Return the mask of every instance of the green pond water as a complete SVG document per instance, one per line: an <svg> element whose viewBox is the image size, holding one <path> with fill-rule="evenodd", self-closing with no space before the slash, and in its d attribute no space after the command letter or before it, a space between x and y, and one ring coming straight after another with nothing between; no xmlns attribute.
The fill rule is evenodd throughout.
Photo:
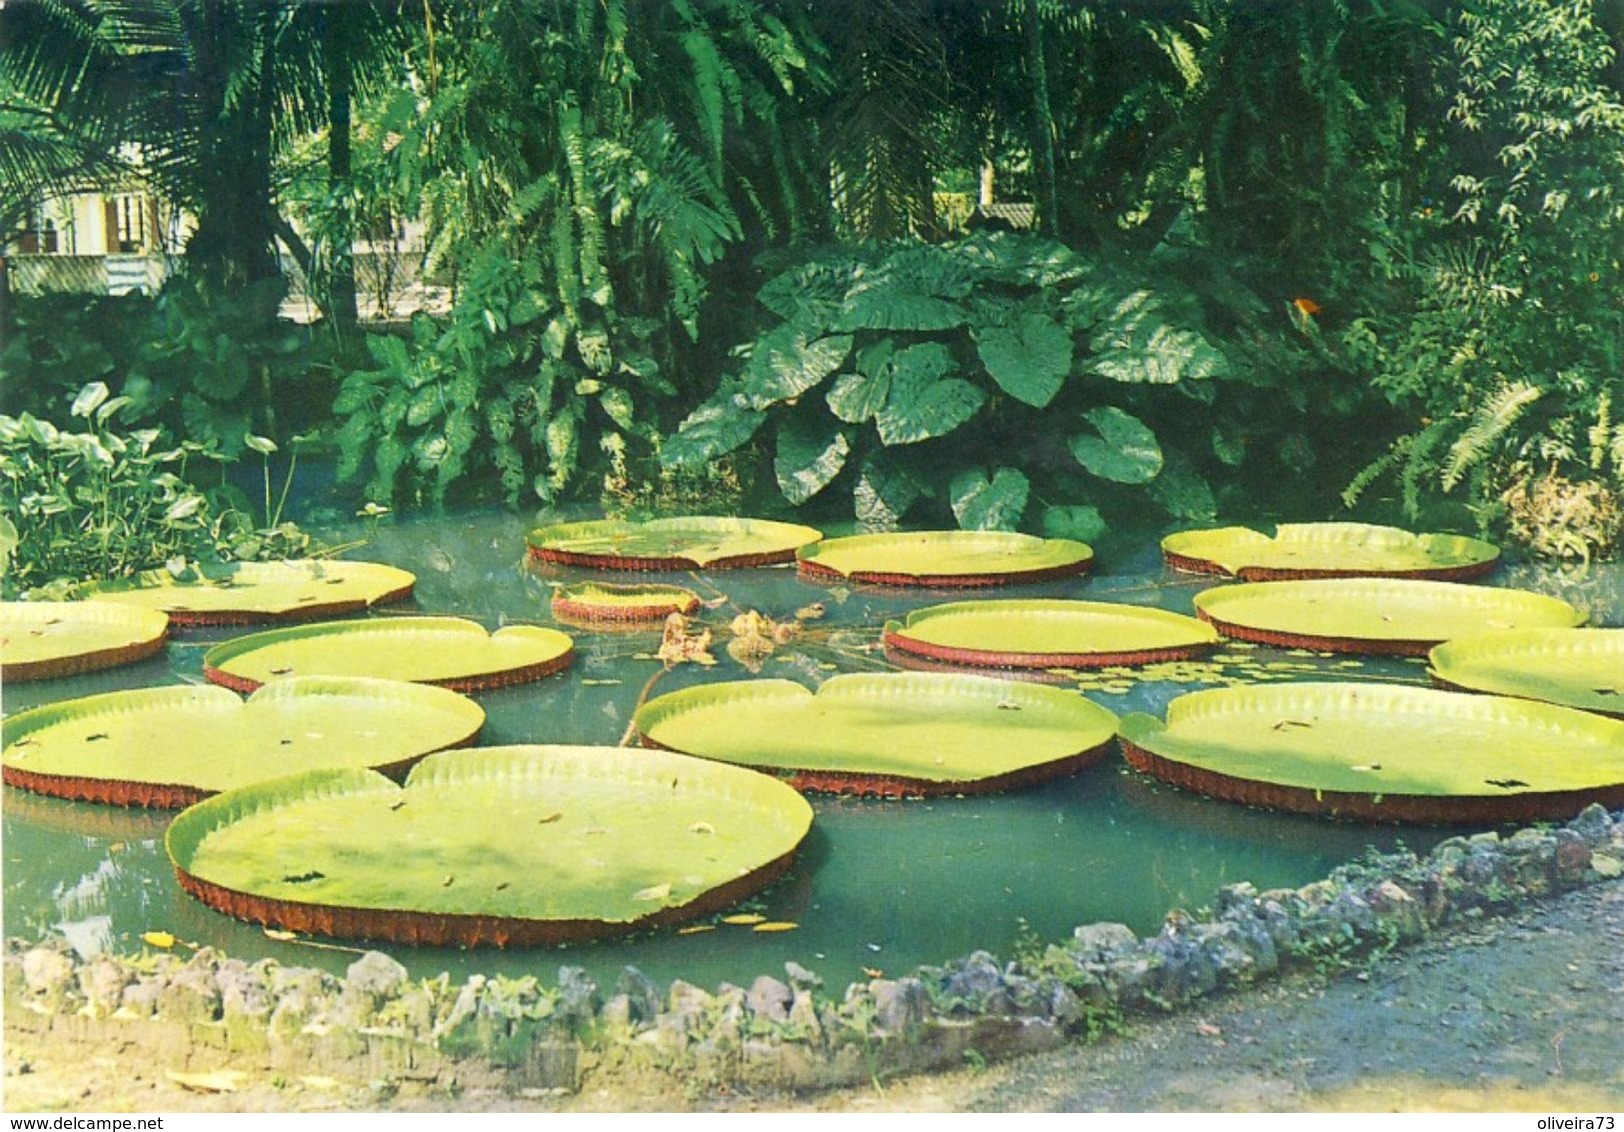
<svg viewBox="0 0 1624 1132"><path fill-rule="evenodd" d="M1247 879L1262 887L1300 885L1372 847L1426 849L1453 830L1364 826L1263 812L1186 794L1131 771L1114 755L1100 766L1042 787L994 797L885 801L814 796L815 828L789 876L745 907L800 928L771 935L729 925L687 936L670 929L619 941L561 949L468 951L382 946L420 976L485 972L554 978L560 964L581 965L606 983L627 963L660 980L746 983L795 959L838 986L873 968L895 975L983 948L1006 955L1024 937L1058 941L1077 923L1111 919L1153 932L1169 908L1206 906L1219 885ZM7 937L62 932L81 952L140 950L142 932L158 930L241 957L340 970L354 959L346 941L279 942L204 907L180 892L162 847L168 814L56 801L6 787L3 802L3 920ZM607 575L527 565L523 537L532 522L508 512L399 521L375 530L372 545L351 555L395 564L419 575L415 602L393 612L455 613L494 627L511 622L553 623L547 607L553 584ZM703 617L717 628L717 667L683 665L659 677L655 695L692 684L749 677L724 651L727 621L746 608L782 619L815 600L829 611L807 636L765 662L761 673L815 685L835 672L889 669L877 646L883 620L953 597L912 591L831 589L800 582L791 567L684 575L625 575L615 580L668 580L729 601ZM489 715L481 743L618 743L642 688L657 671L658 631L601 634L565 627L576 639L577 663L562 676L477 696ZM1215 582L1163 569L1153 537L1102 556L1095 576L993 592L1006 596L1090 598L1190 612L1192 595ZM204 649L244 629L178 632L160 658L87 677L6 687L5 712L97 692L200 680ZM1426 680L1422 663L1223 647L1200 674L1213 678ZM1489 581L1562 596L1590 612L1593 625L1624 624L1624 566L1578 573L1532 566L1503 568ZM1203 683L1111 678L1081 692L1114 712L1162 712L1170 698Z"/></svg>

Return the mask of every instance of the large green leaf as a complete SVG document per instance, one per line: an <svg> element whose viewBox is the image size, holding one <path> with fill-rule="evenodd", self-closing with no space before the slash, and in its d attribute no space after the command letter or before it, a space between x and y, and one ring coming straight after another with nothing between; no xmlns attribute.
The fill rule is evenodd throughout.
<svg viewBox="0 0 1624 1132"><path fill-rule="evenodd" d="M1012 532L960 530L869 534L830 539L800 551L797 557L803 572L815 577L841 577L859 581L903 585L981 585L1041 580L1086 572L1092 561L1092 550L1085 545L1067 540L1047 540Z"/></svg>
<svg viewBox="0 0 1624 1132"><path fill-rule="evenodd" d="M297 619L360 611L377 604L409 598L416 578L411 573L384 564L327 559L260 563L256 562L203 564L175 576L166 570L147 571L129 579L97 583L86 588L88 598L166 611L174 622L233 622Z"/></svg>
<svg viewBox="0 0 1624 1132"><path fill-rule="evenodd" d="M1177 451L1170 453L1162 473L1147 486L1147 491L1155 502L1171 515L1184 520L1211 522L1217 515L1217 503L1210 483Z"/></svg>
<svg viewBox="0 0 1624 1132"><path fill-rule="evenodd" d="M994 325L982 328L975 335L978 354L988 373L1003 390L1019 400L1038 408L1046 407L1060 390L1072 363L1072 341L1070 332L1043 313L1022 313L1011 326Z"/></svg>
<svg viewBox="0 0 1624 1132"><path fill-rule="evenodd" d="M652 743L704 757L788 773L810 788L879 787L892 782L896 793L985 790L1076 769L1080 758L1101 751L1115 729L1115 716L1073 692L1036 685L949 674L889 674L835 675L814 694L791 680L768 680L702 685L656 698L637 711L634 725Z"/></svg>
<svg viewBox="0 0 1624 1132"><path fill-rule="evenodd" d="M163 612L107 602L52 602L0 603L0 680L11 682L46 679L132 663L163 649L170 618Z"/></svg>
<svg viewBox="0 0 1624 1132"><path fill-rule="evenodd" d="M397 767L429 752L471 741L483 726L485 712L472 700L443 689L386 680L311 676L276 681L244 701L224 688L188 685L121 691L55 703L16 714L4 721L3 769L8 783L60 796L148 805L183 806L203 795L305 770L344 767Z"/></svg>
<svg viewBox="0 0 1624 1132"><path fill-rule="evenodd" d="M526 538L533 555L543 560L602 568L693 570L791 561L797 548L817 541L822 533L807 526L759 519L699 516L677 516L646 521L596 520L552 525L532 530Z"/></svg>
<svg viewBox="0 0 1624 1132"><path fill-rule="evenodd" d="M1087 371L1118 382L1165 384L1221 376L1228 371L1227 359L1200 332L1172 322L1160 299L1148 291L1137 291L1120 300L1105 319L1093 328L1090 337L1092 356L1084 363Z"/></svg>
<svg viewBox="0 0 1624 1132"><path fill-rule="evenodd" d="M860 525L865 531L888 531L896 528L907 511L925 492L920 479L909 469L880 452L865 460L854 488L854 511Z"/></svg>
<svg viewBox="0 0 1624 1132"><path fill-rule="evenodd" d="M1444 640L1488 629L1578 626L1585 616L1565 601L1533 592L1428 580L1377 578L1334 578L1235 584L1205 591L1193 599L1197 613L1227 635L1342 651L1373 651L1420 655Z"/></svg>
<svg viewBox="0 0 1624 1132"><path fill-rule="evenodd" d="M1110 603L1052 599L1012 599L949 603L909 612L905 623L888 622L883 636L887 648L940 661L973 666L1025 668L1078 667L1147 663L1188 657L1216 645L1219 636L1210 626L1190 617L1155 608Z"/></svg>
<svg viewBox="0 0 1624 1132"><path fill-rule="evenodd" d="M666 468L703 467L717 457L732 451L747 442L759 429L766 419L764 413L752 407L748 398L735 387L727 385L681 421L677 432L664 437L660 450L661 462Z"/></svg>
<svg viewBox="0 0 1624 1132"><path fill-rule="evenodd" d="M478 748L423 760L402 787L367 771L314 773L266 782L214 798L179 815L165 839L176 870L214 888L200 894L212 904L298 930L333 931L413 942L468 945L561 943L605 936L682 920L732 905L782 872L810 829L812 810L794 791L764 775L666 752L561 746Z"/></svg>
<svg viewBox="0 0 1624 1132"><path fill-rule="evenodd" d="M876 413L875 420L882 442L887 445L910 444L944 435L968 421L982 406L986 395L981 389L963 380L943 376L954 369L952 354L940 343L923 343L899 352L890 361L890 384L884 407Z"/></svg>
<svg viewBox="0 0 1624 1132"><path fill-rule="evenodd" d="M1044 508L1040 521L1042 533L1047 537L1089 542L1103 534L1107 525L1097 508L1089 505L1052 505Z"/></svg>
<svg viewBox="0 0 1624 1132"><path fill-rule="evenodd" d="M239 637L208 649L203 658L205 676L215 682L245 690L289 675L366 676L434 684L465 690L534 680L567 667L574 657L571 637L555 629L511 624L491 634L474 621L445 617L410 617L365 621L325 623L271 630Z"/></svg>
<svg viewBox="0 0 1624 1132"><path fill-rule="evenodd" d="M890 389L889 372L882 372L874 376L861 372L843 374L835 380L826 396L826 401L832 413L838 418L849 423L862 423L871 419L883 408Z"/></svg>
<svg viewBox="0 0 1624 1132"><path fill-rule="evenodd" d="M1449 534L1417 534L1397 528L1358 523L1327 522L1279 525L1272 536L1247 528L1235 527L1179 532L1162 539L1162 552L1175 567L1206 572L1220 572L1252 580L1289 577L1352 576L1391 576L1459 578L1487 572L1499 559L1498 547L1480 540Z"/></svg>
<svg viewBox="0 0 1624 1132"><path fill-rule="evenodd" d="M593 581L562 585L554 590L550 604L554 617L569 624L584 624L590 627L619 624L635 625L662 621L672 613L693 614L700 606L699 596L689 589L675 585L653 584L620 585Z"/></svg>
<svg viewBox="0 0 1624 1132"><path fill-rule="evenodd" d="M1218 689L1182 695L1169 704L1167 723L1138 713L1123 719L1121 732L1130 761L1170 780L1222 796L1323 813L1355 813L1380 820L1479 820L1490 812L1482 804L1505 807L1505 813L1571 815L1584 806L1584 791L1616 791L1624 781L1624 723L1561 707L1490 696L1475 696L1415 687L1361 682L1289 684Z"/></svg>
<svg viewBox="0 0 1624 1132"><path fill-rule="evenodd" d="M1030 484L1026 476L1016 468L1000 467L990 482L979 468L967 469L954 477L949 488L950 503L961 528L969 530L1013 530L1018 526L1028 499Z"/></svg>
<svg viewBox="0 0 1624 1132"><path fill-rule="evenodd" d="M1624 716L1624 629L1549 628L1494 631L1451 639L1432 649L1429 658L1433 677L1446 684L1475 691L1527 698L1617 716Z"/></svg>
<svg viewBox="0 0 1624 1132"><path fill-rule="evenodd" d="M775 475L782 493L791 504L800 505L823 490L844 468L850 449L845 433L825 421L821 423L788 416L779 424L774 465Z"/></svg>
<svg viewBox="0 0 1624 1132"><path fill-rule="evenodd" d="M1124 484L1142 484L1154 479L1162 469L1164 456L1152 430L1136 417L1114 406L1100 406L1085 412L1084 417L1096 430L1099 435L1078 434L1071 439L1071 451L1078 462L1095 475Z"/></svg>
<svg viewBox="0 0 1624 1132"><path fill-rule="evenodd" d="M743 393L749 408L764 409L779 402L797 397L818 385L838 369L850 353L852 342L851 335L838 335L813 338L806 330L789 322L769 332L759 339L744 373Z"/></svg>

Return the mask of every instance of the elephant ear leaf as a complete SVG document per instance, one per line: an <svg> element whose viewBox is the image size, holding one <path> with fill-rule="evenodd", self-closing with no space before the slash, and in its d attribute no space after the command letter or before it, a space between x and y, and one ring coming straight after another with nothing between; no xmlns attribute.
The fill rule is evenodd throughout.
<svg viewBox="0 0 1624 1132"><path fill-rule="evenodd" d="M949 492L951 506L961 528L968 530L1015 530L1027 505L1030 488L1029 479L1017 469L1001 466L989 481L978 468L964 470L952 480Z"/></svg>
<svg viewBox="0 0 1624 1132"><path fill-rule="evenodd" d="M1044 314L1029 312L1021 315L1012 325L984 327L976 335L977 352L988 373L1006 393L1035 408L1046 407L1059 391L1072 363L1072 337L1066 329Z"/></svg>
<svg viewBox="0 0 1624 1132"><path fill-rule="evenodd" d="M661 450L661 463L668 468L696 467L739 447L752 437L765 421L765 414L750 407L748 400L737 388L724 386L722 390L695 409L663 443Z"/></svg>
<svg viewBox="0 0 1624 1132"><path fill-rule="evenodd" d="M829 426L827 421L807 423L792 417L783 421L778 428L774 467L776 479L786 500L798 506L822 491L844 468L850 449L845 432Z"/></svg>
<svg viewBox="0 0 1624 1132"><path fill-rule="evenodd" d="M1098 435L1079 434L1071 439L1071 452L1081 465L1096 476L1124 484L1144 484L1154 479L1162 469L1164 457L1153 431L1135 416L1113 406L1100 406L1083 414Z"/></svg>
<svg viewBox="0 0 1624 1132"><path fill-rule="evenodd" d="M944 435L968 421L981 407L987 395L981 389L961 379L944 377L955 367L950 351L941 343L922 343L900 352L892 359L889 391L884 408L876 413L875 419L882 442L887 446L914 443Z"/></svg>
<svg viewBox="0 0 1624 1132"><path fill-rule="evenodd" d="M820 384L839 368L850 352L853 341L851 335L835 335L813 338L804 330L792 324L786 324L763 336L757 345L744 374L743 392L751 408L759 410L796 397Z"/></svg>

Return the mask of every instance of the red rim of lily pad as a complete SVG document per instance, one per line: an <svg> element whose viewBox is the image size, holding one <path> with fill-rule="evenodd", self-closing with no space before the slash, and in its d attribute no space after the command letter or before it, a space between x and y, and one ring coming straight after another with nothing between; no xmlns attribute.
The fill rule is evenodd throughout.
<svg viewBox="0 0 1624 1132"><path fill-rule="evenodd" d="M146 621L146 626L131 625L132 631L150 633L155 635L69 655L29 661L6 660L0 653L0 682L31 682L77 675L138 662L163 651L168 639L168 619L158 611L128 610L110 603L64 602L57 603L10 603L6 605L33 606L32 613L45 609L60 610L69 616L94 604L98 613L110 613L116 618L128 612L130 622Z"/></svg>
<svg viewBox="0 0 1624 1132"><path fill-rule="evenodd" d="M165 608L172 626L184 628L225 627L243 625L292 623L364 612L376 606L396 603L411 599L417 579L408 572L374 563L336 559L323 565L375 567L400 575L392 586L370 597L353 597L331 600L316 599L279 610ZM228 568L238 571L260 567L298 566L299 560L277 563L235 563ZM92 599L118 592L116 587L100 592L93 589L89 595ZM150 571L153 578L168 577L161 571Z"/></svg>
<svg viewBox="0 0 1624 1132"><path fill-rule="evenodd" d="M1454 565L1420 566L1407 569L1383 569L1375 567L1291 567L1243 564L1233 569L1213 559L1169 549L1168 542L1205 533L1216 534L1235 531L1263 541L1273 541L1246 528L1225 528L1215 532L1182 532L1163 541L1162 551L1164 560L1169 567L1180 572L1238 578L1243 581L1269 581L1373 577L1451 581L1465 581L1482 577L1492 572L1500 563L1499 549L1479 540L1437 535L1412 536L1418 542L1448 537L1480 547L1479 558ZM1280 531L1325 527L1366 530L1398 537L1409 536L1409 532L1363 524L1300 524L1281 526Z"/></svg>
<svg viewBox="0 0 1624 1132"><path fill-rule="evenodd" d="M532 531L528 539L528 552L533 559L557 565L618 571L669 572L744 568L784 564L795 560L798 549L821 538L821 533L811 528L772 520L693 516L654 520L641 524L603 520L560 524ZM629 534L641 529L681 530L685 523L697 530L729 531L741 537L752 533L776 535L784 544L761 550L733 553L703 560L677 551L645 554L573 550L557 543L613 530Z"/></svg>
<svg viewBox="0 0 1624 1132"><path fill-rule="evenodd" d="M557 620L586 627L603 626L616 627L627 626L640 627L664 621L672 612L691 616L701 605L698 595L682 587L653 585L616 585L605 583L590 583L579 586L564 586L554 591L550 604L551 613ZM643 603L618 603L610 601L594 601L589 595L593 589L612 593L661 595L669 600Z"/></svg>
<svg viewBox="0 0 1624 1132"><path fill-rule="evenodd" d="M920 798L947 795L975 795L997 793L1036 785L1078 773L1098 763L1110 753L1114 740L1109 740L1076 754L989 778L967 781L929 781L890 775L834 770L819 771L758 765L742 762L734 764L777 778L804 792L893 799ZM652 750L675 750L640 734L641 745Z"/></svg>
<svg viewBox="0 0 1624 1132"><path fill-rule="evenodd" d="M1569 819L1594 801L1612 809L1624 804L1624 783L1609 788L1513 795L1502 797L1478 796L1371 795L1274 784L1237 777L1165 758L1118 736L1123 755L1131 766L1170 784L1208 796L1247 805L1314 815L1370 821L1422 824L1488 824Z"/></svg>
<svg viewBox="0 0 1624 1132"><path fill-rule="evenodd" d="M798 573L805 580L827 584L855 583L904 588L950 589L984 588L1043 582L1079 576L1091 570L1095 559L1090 546L1065 539L1044 539L1009 531L946 531L904 532L851 536L825 540L800 550L796 557ZM915 540L935 540L951 547L956 540L991 542L1001 541L1025 551L1049 551L1059 555L1061 561L1041 565L971 570L909 570L880 565L842 570L819 560L819 556L849 550L854 544L881 545L892 538L906 544Z"/></svg>
<svg viewBox="0 0 1624 1132"><path fill-rule="evenodd" d="M661 909L626 925L588 919L531 920L526 918L458 913L428 913L311 904L245 893L202 879L175 865L176 878L184 891L208 907L237 919L289 931L357 940L374 940L429 947L537 947L594 942L687 922L734 906L772 884L791 868L797 852L792 850L742 876L706 892L682 907Z"/></svg>

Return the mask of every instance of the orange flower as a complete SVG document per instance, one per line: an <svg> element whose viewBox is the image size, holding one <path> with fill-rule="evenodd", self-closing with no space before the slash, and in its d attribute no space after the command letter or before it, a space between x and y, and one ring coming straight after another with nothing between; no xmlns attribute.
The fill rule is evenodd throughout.
<svg viewBox="0 0 1624 1132"><path fill-rule="evenodd" d="M1321 312L1322 308L1318 303L1308 297L1297 297L1292 300L1292 305L1305 317L1313 316Z"/></svg>

